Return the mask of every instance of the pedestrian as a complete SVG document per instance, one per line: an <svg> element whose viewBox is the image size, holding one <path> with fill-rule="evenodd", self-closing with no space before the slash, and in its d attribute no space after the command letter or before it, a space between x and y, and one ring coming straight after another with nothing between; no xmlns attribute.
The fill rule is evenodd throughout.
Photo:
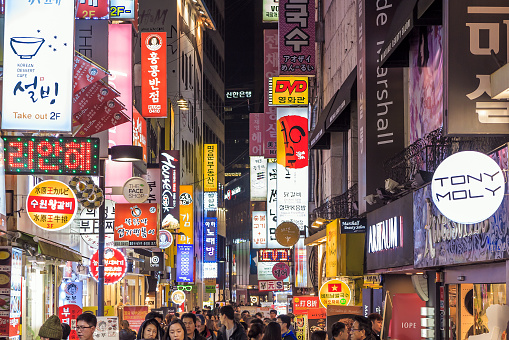
<svg viewBox="0 0 509 340"><path fill-rule="evenodd" d="M178 319L174 320L170 323L169 328L164 340L188 340L187 334L186 327L182 321Z"/></svg>
<svg viewBox="0 0 509 340"><path fill-rule="evenodd" d="M256 318L262 320L263 320L263 314L261 312L257 312L255 315Z"/></svg>
<svg viewBox="0 0 509 340"><path fill-rule="evenodd" d="M341 322L336 322L332 325L331 330L331 332L333 340L348 340L349 338L349 334L345 324Z"/></svg>
<svg viewBox="0 0 509 340"><path fill-rule="evenodd" d="M247 318L250 318L250 312L246 310L244 310L243 312L242 310L241 316L241 320L245 322L247 322Z"/></svg>
<svg viewBox="0 0 509 340"><path fill-rule="evenodd" d="M275 310L270 310L269 314L270 316L271 321L276 321L277 315L277 311Z"/></svg>
<svg viewBox="0 0 509 340"><path fill-rule="evenodd" d="M163 331L160 323L157 318L153 318L151 319L145 320L140 327L139 331L137 335L137 339L154 339L161 340L163 337Z"/></svg>
<svg viewBox="0 0 509 340"><path fill-rule="evenodd" d="M174 316L174 314L169 313L165 315L164 321L164 325L163 329L166 333L171 322Z"/></svg>
<svg viewBox="0 0 509 340"><path fill-rule="evenodd" d="M275 322L271 322L266 326L262 340L282 340L281 331L281 327L279 323Z"/></svg>
<svg viewBox="0 0 509 340"><path fill-rule="evenodd" d="M63 334L62 337L63 340L67 340L69 337L71 331L71 327L66 323L61 323L62 329Z"/></svg>
<svg viewBox="0 0 509 340"><path fill-rule="evenodd" d="M191 313L186 313L182 315L182 320L186 328L188 338L191 340L206 340L200 334L196 327L197 318L195 314Z"/></svg>
<svg viewBox="0 0 509 340"><path fill-rule="evenodd" d="M121 328L119 332L119 340L135 340L137 335L136 332L131 329L130 330L129 322L126 320L122 320L120 324L120 328Z"/></svg>
<svg viewBox="0 0 509 340"><path fill-rule="evenodd" d="M199 314L198 313L197 318L196 326L201 336L207 340L216 340L217 338L213 331L207 327L205 318L203 315Z"/></svg>
<svg viewBox="0 0 509 340"><path fill-rule="evenodd" d="M235 318L235 313L233 308L231 305L227 305L220 308L219 317L222 326L217 336L218 340L248 340L244 327L234 320Z"/></svg>
<svg viewBox="0 0 509 340"><path fill-rule="evenodd" d="M265 326L263 321L261 319L255 318L250 321L250 326L252 326L254 324L259 324L263 326Z"/></svg>
<svg viewBox="0 0 509 340"><path fill-rule="evenodd" d="M76 330L79 340L94 340L93 335L95 331L97 324L97 319L95 315L91 313L86 312L78 316L76 320Z"/></svg>
<svg viewBox="0 0 509 340"><path fill-rule="evenodd" d="M38 334L41 340L59 340L63 338L63 333L61 323L59 317L55 315L53 315L48 318L40 328Z"/></svg>
<svg viewBox="0 0 509 340"><path fill-rule="evenodd" d="M318 330L311 334L311 339L309 340L328 340L327 332L326 331Z"/></svg>
<svg viewBox="0 0 509 340"><path fill-rule="evenodd" d="M374 336L376 340L380 340L381 329L382 329L383 324L383 320L382 316L378 313L372 313L368 315L368 319L370 320L373 333Z"/></svg>
<svg viewBox="0 0 509 340"><path fill-rule="evenodd" d="M354 317L354 320L352 328L350 331L351 336L351 340L374 340L375 338L372 332L370 320L365 317L361 316L358 316L358 315Z"/></svg>
<svg viewBox="0 0 509 340"><path fill-rule="evenodd" d="M251 323L251 325L248 334L248 339L251 340L261 340L263 336L264 330L264 326L262 322L262 324L256 323Z"/></svg>
<svg viewBox="0 0 509 340"><path fill-rule="evenodd" d="M145 315L145 320L154 319L155 319L159 322L160 326L162 326L163 320L163 315L157 312L152 311Z"/></svg>
<svg viewBox="0 0 509 340"><path fill-rule="evenodd" d="M283 340L297 340L297 339L294 333L290 328L291 324L291 318L287 315L282 314L277 317L277 323L279 323L281 327L281 335Z"/></svg>
<svg viewBox="0 0 509 340"><path fill-rule="evenodd" d="M263 321L265 326L268 326L269 323L273 321L269 318L264 318Z"/></svg>
<svg viewBox="0 0 509 340"><path fill-rule="evenodd" d="M291 323L289 328L294 334L295 332L295 327L294 329L295 321L295 315L293 313L289 313L287 314L291 319Z"/></svg>

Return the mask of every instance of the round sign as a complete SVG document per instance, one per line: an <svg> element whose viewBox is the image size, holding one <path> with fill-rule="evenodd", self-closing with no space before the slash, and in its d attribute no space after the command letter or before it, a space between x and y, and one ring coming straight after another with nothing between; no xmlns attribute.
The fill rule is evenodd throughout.
<svg viewBox="0 0 509 340"><path fill-rule="evenodd" d="M47 180L36 185L30 192L27 198L26 207L28 215L32 222L42 229L52 231L64 228L71 223L75 215L77 208L77 202L75 194L69 186L62 182L54 180Z"/></svg>
<svg viewBox="0 0 509 340"><path fill-rule="evenodd" d="M351 299L351 291L348 285L344 282L340 280L334 279L324 283L321 287L319 293L320 302L325 308L329 305L338 305L345 306L349 304Z"/></svg>
<svg viewBox="0 0 509 340"><path fill-rule="evenodd" d="M503 200L505 192L504 174L498 164L487 155L472 151L463 151L452 155L445 159L438 167L433 176L431 186L433 202L443 215L449 219L458 223L471 224L486 220L496 212Z"/></svg>
<svg viewBox="0 0 509 340"><path fill-rule="evenodd" d="M162 45L162 38L159 34L155 33L151 34L150 34L146 37L145 42L146 47L151 51L156 51L160 49Z"/></svg>
<svg viewBox="0 0 509 340"><path fill-rule="evenodd" d="M161 229L159 232L159 248L161 249L165 249L169 247L173 242L173 236L169 231Z"/></svg>
<svg viewBox="0 0 509 340"><path fill-rule="evenodd" d="M291 222L283 222L276 228L275 235L277 242L281 245L285 247L290 247L296 244L300 237L300 231L298 227L295 223Z"/></svg>
<svg viewBox="0 0 509 340"><path fill-rule="evenodd" d="M279 262L274 265L272 269L272 273L276 280L282 280L287 279L290 273L290 268L287 264L283 262Z"/></svg>
<svg viewBox="0 0 509 340"><path fill-rule="evenodd" d="M148 198L150 193L150 188L148 184L145 179L138 177L132 177L126 181L123 187L123 195L126 200L131 203L141 203L145 202Z"/></svg>
<svg viewBox="0 0 509 340"><path fill-rule="evenodd" d="M184 291L181 290L177 290L172 293L171 298L172 302L178 305L180 305L184 303L186 299L186 296Z"/></svg>
<svg viewBox="0 0 509 340"><path fill-rule="evenodd" d="M105 248L104 253L104 284L113 284L119 281L123 278L126 273L127 269L127 262L125 257L123 253L118 250L114 248ZM90 271L94 279L98 282L98 267L99 263L98 254L97 250L93 255L90 261Z"/></svg>

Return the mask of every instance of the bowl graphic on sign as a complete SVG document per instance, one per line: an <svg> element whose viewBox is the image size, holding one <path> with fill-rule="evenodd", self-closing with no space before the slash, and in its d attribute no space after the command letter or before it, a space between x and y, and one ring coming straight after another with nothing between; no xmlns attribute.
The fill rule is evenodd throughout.
<svg viewBox="0 0 509 340"><path fill-rule="evenodd" d="M43 38L33 37L12 37L10 40L10 45L15 54L19 56L22 59L30 59L37 54L40 48L45 41Z"/></svg>

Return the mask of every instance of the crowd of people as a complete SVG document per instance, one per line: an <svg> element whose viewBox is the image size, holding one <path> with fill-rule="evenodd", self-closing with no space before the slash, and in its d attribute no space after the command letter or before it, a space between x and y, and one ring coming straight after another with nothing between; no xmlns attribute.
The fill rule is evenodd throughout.
<svg viewBox="0 0 509 340"><path fill-rule="evenodd" d="M197 308L194 312L169 314L165 316L157 312L149 312L138 330L132 330L127 319L120 322L119 340L134 340L138 339L163 340L298 340L294 331L294 315L290 313L278 315L276 310L271 310L268 318L264 318L263 314L257 312L253 317L248 310L238 314L233 306L227 305L217 309L214 313L211 309L202 311ZM379 340L382 323L382 317L374 312L367 317L356 316L350 330L343 322L337 322L333 324L330 330L331 339L326 331L320 330L312 332L310 340ZM47 319L39 331L39 337L43 340L53 340L68 339L71 329L67 324L60 322L58 316L54 315ZM83 313L77 317L75 329L79 340L94 340L94 333L97 326L97 317L91 313Z"/></svg>

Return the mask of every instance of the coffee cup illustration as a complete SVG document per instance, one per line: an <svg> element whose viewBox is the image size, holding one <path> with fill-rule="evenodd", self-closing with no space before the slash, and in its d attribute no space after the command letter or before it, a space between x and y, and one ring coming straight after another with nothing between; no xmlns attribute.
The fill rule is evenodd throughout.
<svg viewBox="0 0 509 340"><path fill-rule="evenodd" d="M30 59L36 55L41 47L45 40L43 38L33 37L12 37L10 40L10 45L15 54L19 56L22 59Z"/></svg>

